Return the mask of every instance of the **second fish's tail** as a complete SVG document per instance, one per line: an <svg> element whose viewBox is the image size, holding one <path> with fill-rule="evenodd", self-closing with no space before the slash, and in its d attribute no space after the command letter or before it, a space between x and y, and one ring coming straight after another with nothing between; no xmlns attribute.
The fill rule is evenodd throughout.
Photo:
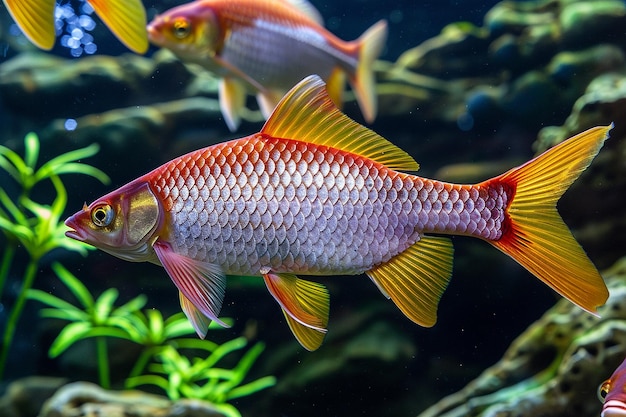
<svg viewBox="0 0 626 417"><path fill-rule="evenodd" d="M387 33L387 26L386 21L382 20L373 25L367 30L355 41L358 45L358 62L355 74L350 75L350 83L355 93L356 98L364 118L366 122L370 123L375 120L377 112L377 101L376 86L373 69L375 61L381 53L386 41Z"/></svg>
<svg viewBox="0 0 626 417"><path fill-rule="evenodd" d="M604 282L599 273L561 218L556 208L557 201L569 187L589 165L607 138L612 125L592 128L561 143L528 162L484 183L487 186L494 183L502 184L514 190L513 198L507 209L503 233L500 239L489 242L503 252L507 254L564 297L590 313L597 314L597 307L603 305L608 297L608 291Z"/></svg>

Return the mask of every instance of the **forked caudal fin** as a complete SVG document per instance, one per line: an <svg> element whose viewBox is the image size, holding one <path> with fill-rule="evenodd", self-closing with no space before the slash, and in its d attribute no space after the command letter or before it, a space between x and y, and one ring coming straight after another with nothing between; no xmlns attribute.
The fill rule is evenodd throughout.
<svg viewBox="0 0 626 417"><path fill-rule="evenodd" d="M366 122L372 123L376 117L377 111L377 106L376 85L373 70L374 63L380 54L384 46L387 35L387 25L385 21L381 20L368 29L357 41L359 44L358 66L355 75L350 77L350 82L355 92L356 98L364 118Z"/></svg>
<svg viewBox="0 0 626 417"><path fill-rule="evenodd" d="M556 208L557 201L567 189L589 165L607 138L612 125L592 128L569 139L552 148L525 164L484 183L486 185L493 182L504 183L516 190L507 210L507 217L502 237L498 240L489 242L514 259L541 280L563 296L590 313L596 314L597 307L603 305L608 297L608 291L600 275L559 215Z"/></svg>

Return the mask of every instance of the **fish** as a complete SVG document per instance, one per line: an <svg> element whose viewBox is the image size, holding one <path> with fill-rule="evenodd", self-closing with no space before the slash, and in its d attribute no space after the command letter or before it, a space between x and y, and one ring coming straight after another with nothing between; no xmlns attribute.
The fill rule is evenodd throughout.
<svg viewBox="0 0 626 417"><path fill-rule="evenodd" d="M626 416L626 358L616 369L609 379L608 379L601 384L598 389L598 397L603 403L601 417L622 417Z"/></svg>
<svg viewBox="0 0 626 417"><path fill-rule="evenodd" d="M183 61L197 64L220 77L218 93L221 112L229 129L234 132L238 128L248 92L255 93L260 110L266 120L286 92L306 76L316 74L327 82L329 93L337 105L341 106L346 77L351 85L366 122L373 123L377 112L377 100L373 70L373 65L385 45L387 34L386 20L380 20L363 33L358 39L350 42L343 41L324 28L320 13L307 0L199 0L167 10L154 18L148 25L148 37L153 44L170 50Z"/></svg>
<svg viewBox="0 0 626 417"><path fill-rule="evenodd" d="M449 234L480 238L507 254L564 297L594 315L609 295L604 281L557 212L556 201L589 164L602 147L612 126L594 127L555 146L526 163L487 181L468 185L449 183L417 176L418 163L406 152L341 112L332 101L320 76L308 76L287 93L258 133L205 147L180 156L98 199L66 219L67 236L129 261L161 264L178 290L181 307L202 339L211 321L226 325L219 319L228 275L261 277L296 339L307 351L319 348L327 331L330 305L328 288L318 279L304 279L300 276L366 275L411 321L428 328L436 324L438 303L452 275L453 247Z"/></svg>
<svg viewBox="0 0 626 417"><path fill-rule="evenodd" d="M136 53L143 54L148 50L149 44L146 27L147 21L146 12L141 0L86 0L93 8L97 14L116 37L127 47ZM56 39L54 12L55 14L56 0L2 0L11 16L25 36L37 47L44 50L52 50Z"/></svg>

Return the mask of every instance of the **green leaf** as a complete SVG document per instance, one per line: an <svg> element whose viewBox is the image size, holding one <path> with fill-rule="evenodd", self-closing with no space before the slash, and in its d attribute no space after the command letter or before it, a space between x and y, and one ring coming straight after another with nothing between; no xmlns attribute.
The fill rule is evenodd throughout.
<svg viewBox="0 0 626 417"><path fill-rule="evenodd" d="M165 338L164 335L164 324L162 314L157 310L147 310L147 315L149 326L149 332L153 340L163 342Z"/></svg>
<svg viewBox="0 0 626 417"><path fill-rule="evenodd" d="M99 150L99 145L95 143L86 147L68 152L58 156L48 161L35 174L38 181L45 178L62 173L79 173L91 176L106 184L110 181L107 175L96 168L86 165L80 163L72 164L72 162L90 157L96 154Z"/></svg>
<svg viewBox="0 0 626 417"><path fill-rule="evenodd" d="M0 166L12 176L19 184L23 185L23 177L30 175L32 175L32 170L28 167L24 161L17 153L10 149L4 146L0 145Z"/></svg>
<svg viewBox="0 0 626 417"><path fill-rule="evenodd" d="M243 348L247 344L247 340L243 337L239 337L226 342L216 348L210 356L203 361L203 365L208 368L212 367L221 359L228 354L232 352Z"/></svg>
<svg viewBox="0 0 626 417"><path fill-rule="evenodd" d="M94 310L94 320L96 325L101 325L105 324L108 317L113 308L113 306L119 295L118 289L114 288L109 288L102 293L98 298L95 303Z"/></svg>
<svg viewBox="0 0 626 417"><path fill-rule="evenodd" d="M142 385L152 385L156 386L160 388L165 392L167 392L169 384L168 380L162 377L154 375L143 375L135 377L129 378L125 381L125 388L133 388Z"/></svg>
<svg viewBox="0 0 626 417"><path fill-rule="evenodd" d="M140 294L132 299L126 303L116 308L114 314L121 314L125 315L137 312L146 305L147 301L147 296L144 294Z"/></svg>
<svg viewBox="0 0 626 417"><path fill-rule="evenodd" d="M35 169L39 155L40 147L40 142L38 136L34 132L30 132L24 137L25 149L25 163L31 170Z"/></svg>
<svg viewBox="0 0 626 417"><path fill-rule="evenodd" d="M52 344L49 351L49 356L53 358L57 357L73 344L82 339L86 338L86 336L92 328L91 323L85 322L76 322L67 325L60 333L59 335Z"/></svg>
<svg viewBox="0 0 626 417"><path fill-rule="evenodd" d="M58 262L53 262L52 268L61 281L62 281L75 296L85 309L89 309L94 307L95 301L89 291L80 281Z"/></svg>
<svg viewBox="0 0 626 417"><path fill-rule="evenodd" d="M18 224L25 225L29 224L27 218L18 207L14 203L12 198L8 196L4 190L0 187L0 203L2 203L8 212Z"/></svg>
<svg viewBox="0 0 626 417"><path fill-rule="evenodd" d="M241 414L238 409L233 406L233 405L226 403L223 403L219 404L215 404L216 409L227 417L242 417Z"/></svg>
<svg viewBox="0 0 626 417"><path fill-rule="evenodd" d="M89 321L90 317L84 312L80 310L61 310L53 308L48 308L40 310L40 316L43 318L48 318L64 320L73 322L82 321Z"/></svg>
<svg viewBox="0 0 626 417"><path fill-rule="evenodd" d="M54 172L55 175L70 174L81 174L93 177L105 185L110 183L110 179L108 175L99 169L87 164L79 163L68 163L61 166L55 167ZM49 177L52 174L48 174Z"/></svg>
<svg viewBox="0 0 626 417"><path fill-rule="evenodd" d="M227 400L231 400L233 399L251 395L252 394L267 388L274 386L276 383L276 378L272 376L266 376L241 386L233 388L227 395Z"/></svg>
<svg viewBox="0 0 626 417"><path fill-rule="evenodd" d="M35 300L59 310L66 311L76 311L81 312L83 311L72 304L64 300L49 293L36 289L30 289L27 293L27 297L30 299Z"/></svg>

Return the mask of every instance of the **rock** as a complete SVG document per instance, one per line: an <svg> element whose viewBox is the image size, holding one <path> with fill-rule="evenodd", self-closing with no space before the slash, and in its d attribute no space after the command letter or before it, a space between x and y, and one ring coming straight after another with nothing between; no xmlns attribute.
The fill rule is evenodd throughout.
<svg viewBox="0 0 626 417"><path fill-rule="evenodd" d="M600 383L611 375L615 367L623 361L626 350L626 257L622 259L603 275L609 287L610 297L606 305L599 309L599 318L582 310L566 300L561 300L515 340L499 362L484 371L480 376L456 393L446 397L420 414L419 417L486 417L505 416L528 417L532 416L555 417L575 416L580 417L598 416L601 406L595 395Z"/></svg>
<svg viewBox="0 0 626 417"><path fill-rule="evenodd" d="M10 384L5 395L0 400L0 415L3 417L34 417L38 415L39 411L46 400L52 396L57 389L67 382L67 378L60 378L34 376L23 378L15 381Z"/></svg>
<svg viewBox="0 0 626 417"><path fill-rule="evenodd" d="M64 386L55 393L45 404L38 417L71 417L80 416L135 417L224 417L222 413L218 411L209 403L196 400L181 400L174 403L164 397L134 390L116 391L107 391L94 384L83 382L76 382Z"/></svg>

